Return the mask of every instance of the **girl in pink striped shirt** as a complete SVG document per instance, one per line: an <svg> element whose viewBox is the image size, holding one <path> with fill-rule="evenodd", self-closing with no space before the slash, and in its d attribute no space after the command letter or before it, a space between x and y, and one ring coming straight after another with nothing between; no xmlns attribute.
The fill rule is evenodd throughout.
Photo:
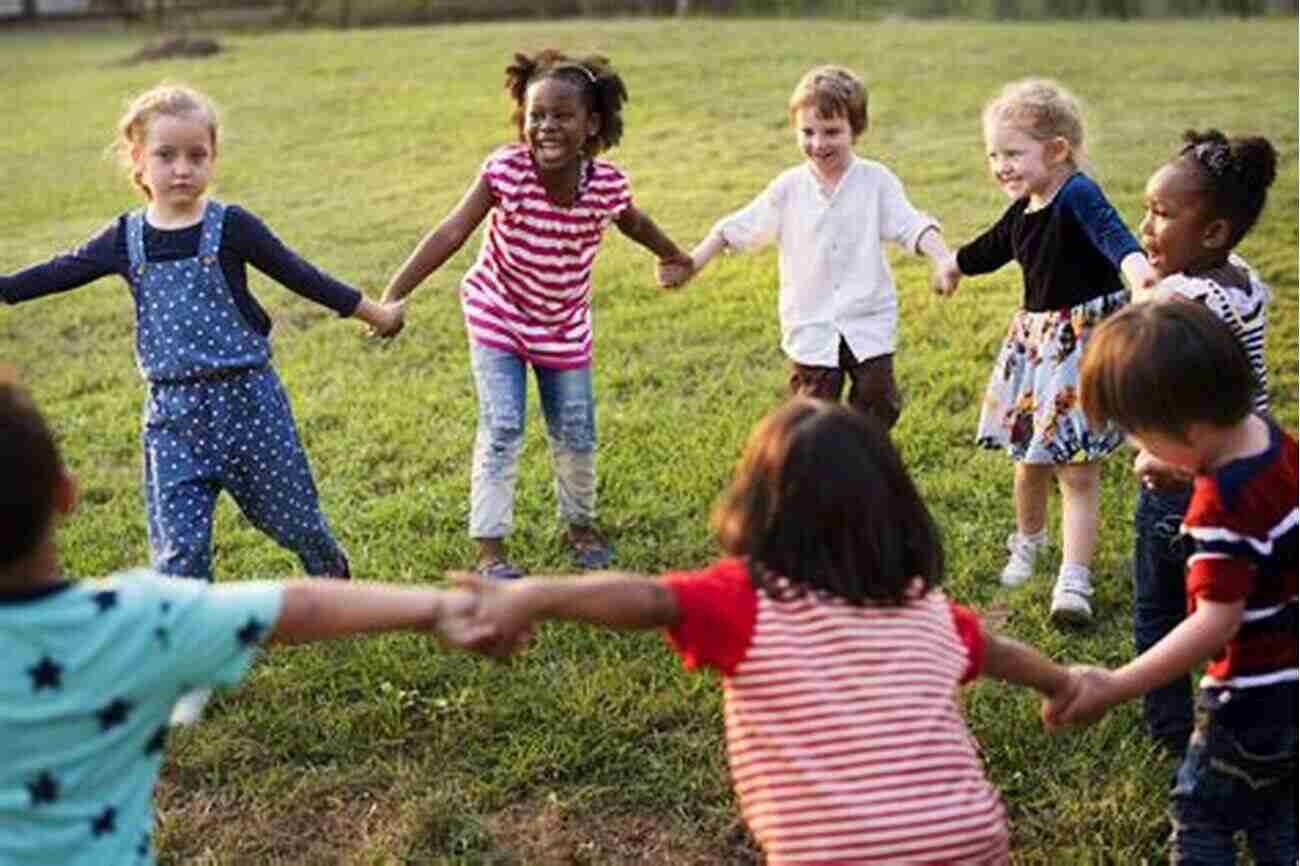
<svg viewBox="0 0 1300 866"><path fill-rule="evenodd" d="M459 582L480 592L479 616L501 636L500 652L514 648L539 619L566 619L623 628L662 628L688 668L709 667L722 673L729 766L741 811L772 866L783 864L933 863L1004 864L1009 856L1005 812L985 773L958 703L959 685L981 675L1021 684L1068 703L1075 688L1065 670L1030 647L985 631L973 612L950 601L938 588L944 562L939 532L886 433L858 412L828 401L797 397L769 415L752 434L735 477L714 513L714 527L728 557L701 571L673 573L657 578L623 574L522 581L505 586L463 575Z"/></svg>
<svg viewBox="0 0 1300 866"><path fill-rule="evenodd" d="M530 57L518 54L507 70L506 87L513 101L520 142L493 152L458 205L419 245L388 284L384 298L401 299L456 252L486 217L488 223L477 260L462 280L461 296L479 405L471 489L470 533L479 546L475 572L497 578L518 578L522 573L506 556L503 539L513 527L513 498L526 419L527 367L535 371L554 462L558 507L580 567L601 568L610 562L610 546L594 528L596 439L592 385L591 274L599 244L609 223L659 257L660 274L690 271L690 258L633 204L628 179L618 167L596 156L619 142L623 128L621 108L628 95L623 82L604 57L571 58L550 48Z"/></svg>

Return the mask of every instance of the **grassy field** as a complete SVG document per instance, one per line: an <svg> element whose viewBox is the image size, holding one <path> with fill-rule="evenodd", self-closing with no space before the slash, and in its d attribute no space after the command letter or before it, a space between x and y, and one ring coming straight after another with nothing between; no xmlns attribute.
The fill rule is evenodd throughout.
<svg viewBox="0 0 1300 866"><path fill-rule="evenodd" d="M211 93L226 110L216 193L261 215L289 244L326 269L376 294L419 237L455 203L489 150L511 138L501 75L512 51L553 45L600 49L612 57L632 92L624 144L610 155L631 174L638 203L683 244L694 243L717 217L745 203L797 156L783 107L795 80L811 64L836 61L862 70L871 89L871 127L859 150L896 170L916 205L939 216L954 245L991 223L1006 205L984 172L978 117L983 102L1005 79L1043 73L1062 79L1085 100L1094 173L1133 228L1145 179L1192 126L1266 134L1279 147L1282 168L1263 219L1240 248L1278 292L1268 348L1275 410L1291 430L1297 423L1297 34L1295 20L1004 25L961 22L625 21L226 36L226 51L208 60L121 66L143 38L115 33L0 33L6 69L0 142L0 273L70 248L136 202L128 183L102 155L125 97L163 78L188 80ZM242 689L217 701L202 725L174 732L159 797L161 862L208 864L566 863L747 864L761 861L737 817L722 749L719 689L707 676L685 674L657 636L548 626L527 657L509 668L439 652L430 642L406 636L269 652ZM654 288L650 256L612 231L597 267L596 314L601 517L625 569L651 571L702 565L714 555L706 518L750 427L783 396L773 253L723 260L677 294ZM259 276L251 285L277 320L276 363L290 393L330 519L364 578L435 581L473 556L465 530L475 403L455 286L477 248L476 240L416 292L405 334L386 346ZM1059 660L1119 664L1129 657L1132 478L1121 454L1106 465L1095 628L1065 633L1048 624L1049 570L1015 592L996 586L1011 520L1011 463L971 445L981 392L1020 286L1015 267L972 281L947 302L929 294L924 260L896 257L903 325L897 368L907 404L896 438L946 534L949 591ZM137 423L143 389L133 362L131 300L118 279L0 313L0 359L17 366L54 422L86 496L61 535L68 572L92 576L147 560ZM1166 784L1172 767L1141 736L1135 706L1120 708L1091 730L1052 738L1040 731L1032 694L980 683L965 692L967 718L1010 813L1016 864L1162 862ZM537 573L566 568L550 487L549 461L535 405L522 464L513 552ZM292 576L297 562L258 533L223 499L215 532L218 579Z"/></svg>

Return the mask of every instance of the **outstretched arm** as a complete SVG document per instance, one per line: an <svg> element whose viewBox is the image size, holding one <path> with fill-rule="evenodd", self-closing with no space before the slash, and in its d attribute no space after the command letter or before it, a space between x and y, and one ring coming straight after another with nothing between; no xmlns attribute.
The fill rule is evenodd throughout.
<svg viewBox="0 0 1300 866"><path fill-rule="evenodd" d="M614 222L623 234L654 253L658 259L658 273L660 285L667 287L679 285L687 280L693 271L691 259L665 234L649 216L632 205L628 205Z"/></svg>
<svg viewBox="0 0 1300 866"><path fill-rule="evenodd" d="M1067 669L1046 657L1035 648L1006 637L984 632L984 655L981 675L1020 685L1031 687L1046 697L1058 699L1064 696L1071 684Z"/></svg>
<svg viewBox="0 0 1300 866"><path fill-rule="evenodd" d="M292 643L341 638L368 633L401 630L432 631L447 645L469 648L486 644L496 636L492 627L474 619L478 601L472 593L456 589L446 590L427 587L402 587L376 583L357 583L312 578L288 582L285 587L281 613L268 639L272 642Z"/></svg>
<svg viewBox="0 0 1300 866"><path fill-rule="evenodd" d="M425 236L412 253L390 280L382 298L385 303L402 300L459 249L474 231L496 202L487 181L481 174L450 214L434 229Z"/></svg>

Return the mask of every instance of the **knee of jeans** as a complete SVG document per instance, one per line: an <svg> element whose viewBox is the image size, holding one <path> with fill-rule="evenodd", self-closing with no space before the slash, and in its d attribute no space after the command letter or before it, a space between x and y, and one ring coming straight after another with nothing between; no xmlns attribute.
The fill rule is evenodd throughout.
<svg viewBox="0 0 1300 866"><path fill-rule="evenodd" d="M558 419L552 419L548 426L548 432L558 446L573 452L584 453L593 451L596 446L596 437L592 407L588 400L571 400L563 403L559 408Z"/></svg>

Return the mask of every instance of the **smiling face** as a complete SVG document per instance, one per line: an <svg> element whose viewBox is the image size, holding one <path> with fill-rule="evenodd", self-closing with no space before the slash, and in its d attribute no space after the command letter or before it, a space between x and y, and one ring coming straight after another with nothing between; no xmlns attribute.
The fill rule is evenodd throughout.
<svg viewBox="0 0 1300 866"><path fill-rule="evenodd" d="M152 204L171 214L179 215L196 211L201 203L211 177L215 153L212 130L209 120L199 112L179 115L159 114L150 119L143 141L133 149L133 159L142 181L150 192Z"/></svg>
<svg viewBox="0 0 1300 866"><path fill-rule="evenodd" d="M1184 272L1196 272L1219 264L1226 254L1227 223L1209 213L1207 198L1198 188L1190 166L1181 159L1160 167L1149 179L1144 194L1145 212L1140 228L1140 240L1150 263L1161 277Z"/></svg>
<svg viewBox="0 0 1300 866"><path fill-rule="evenodd" d="M837 181L852 162L854 137L848 118L839 114L828 117L819 113L815 106L803 106L795 112L795 132L798 145L813 169L824 181Z"/></svg>
<svg viewBox="0 0 1300 866"><path fill-rule="evenodd" d="M589 111L578 84L556 77L544 77L529 85L526 93L523 118L525 139L540 170L549 172L563 169L575 165L584 154L586 142L600 131L600 116Z"/></svg>
<svg viewBox="0 0 1300 866"><path fill-rule="evenodd" d="M1068 165L1064 158L1068 146L1063 148L1059 139L1040 140L1035 138L1016 125L1003 121L995 121L985 126L985 142L990 174L1012 201L1029 197L1033 206L1051 194L1063 177Z"/></svg>

